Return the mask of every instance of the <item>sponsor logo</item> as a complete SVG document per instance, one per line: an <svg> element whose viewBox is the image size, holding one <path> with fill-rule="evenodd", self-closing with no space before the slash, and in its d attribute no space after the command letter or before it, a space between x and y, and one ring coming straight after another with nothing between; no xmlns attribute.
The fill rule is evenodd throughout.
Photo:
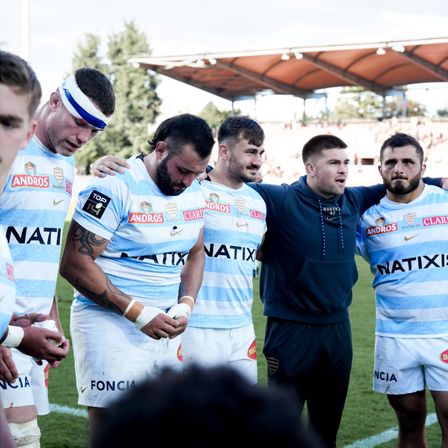
<svg viewBox="0 0 448 448"><path fill-rule="evenodd" d="M142 212L146 214L150 214L152 211L152 205L150 202L146 201L142 201L140 204L140 208Z"/></svg>
<svg viewBox="0 0 448 448"><path fill-rule="evenodd" d="M412 235L408 236L404 236L404 241L408 241L413 239L414 238L420 235L420 233L419 233Z"/></svg>
<svg viewBox="0 0 448 448"><path fill-rule="evenodd" d="M120 391L124 391L129 390L135 388L135 380L120 380L116 381L112 380L113 381L105 380L107 381L99 380L91 380L90 385L90 390L105 391L113 391L117 390Z"/></svg>
<svg viewBox="0 0 448 448"><path fill-rule="evenodd" d="M182 228L178 228L177 226L173 226L173 227L170 232L170 236L172 237L180 234L184 231L183 230Z"/></svg>
<svg viewBox="0 0 448 448"><path fill-rule="evenodd" d="M229 204L225 204L221 203L213 202L206 200L205 204L207 209L223 213L229 213L231 212L231 208Z"/></svg>
<svg viewBox="0 0 448 448"><path fill-rule="evenodd" d="M383 225L379 225L367 228L366 233L367 237L382 234L394 232L398 230L398 224L396 223L390 223L392 224Z"/></svg>
<svg viewBox="0 0 448 448"><path fill-rule="evenodd" d="M82 209L82 210L95 217L99 219L102 217L108 205L111 200L111 198L95 190L93 190L89 196Z"/></svg>
<svg viewBox="0 0 448 448"><path fill-rule="evenodd" d="M265 219L265 214L257 210L250 210L249 213L251 218L258 219L264 221Z"/></svg>
<svg viewBox="0 0 448 448"><path fill-rule="evenodd" d="M219 195L216 193L211 193L210 192L209 197L210 202L218 203L220 199Z"/></svg>
<svg viewBox="0 0 448 448"><path fill-rule="evenodd" d="M204 209L202 208L198 209L188 210L183 211L183 214L185 221L199 220L204 218Z"/></svg>
<svg viewBox="0 0 448 448"><path fill-rule="evenodd" d="M406 272L431 268L440 268L448 266L448 254L436 254L429 256L425 255L423 256L411 257L398 260L388 261L383 264L377 264L376 268L379 274L382 275L393 274L397 272Z"/></svg>
<svg viewBox="0 0 448 448"><path fill-rule="evenodd" d="M67 193L72 194L72 182L71 182L68 180L66 180L65 185L65 189Z"/></svg>
<svg viewBox="0 0 448 448"><path fill-rule="evenodd" d="M446 350L445 351L441 353L440 358L441 361L448 364L448 349Z"/></svg>
<svg viewBox="0 0 448 448"><path fill-rule="evenodd" d="M50 366L48 363L47 365L44 369L44 383L46 388L48 389L49 374Z"/></svg>
<svg viewBox="0 0 448 448"><path fill-rule="evenodd" d="M18 188L23 187L43 189L48 189L50 185L49 182L49 176L39 176L22 174L18 174L13 176L11 186L13 188Z"/></svg>
<svg viewBox="0 0 448 448"><path fill-rule="evenodd" d="M80 390L81 393L84 393L86 391L87 387L86 385L85 387L81 387Z"/></svg>
<svg viewBox="0 0 448 448"><path fill-rule="evenodd" d="M6 236L8 243L29 244L54 245L58 246L61 244L62 234L62 230L59 228L42 227L44 228L34 227L24 227L22 228L10 226L6 230Z"/></svg>
<svg viewBox="0 0 448 448"><path fill-rule="evenodd" d="M65 201L63 200L65 199L58 200L54 199L53 201L53 205L56 206Z"/></svg>
<svg viewBox="0 0 448 448"><path fill-rule="evenodd" d="M13 281L14 279L14 268L12 264L6 263L6 275L8 279L9 280Z"/></svg>
<svg viewBox="0 0 448 448"><path fill-rule="evenodd" d="M185 265L185 259L189 253L187 252L181 253L171 252L160 254L147 255L131 256L127 255L129 254L122 252L120 258L129 258L134 259L140 261L145 261L151 263L165 265L173 265L171 266Z"/></svg>
<svg viewBox="0 0 448 448"><path fill-rule="evenodd" d="M25 170L26 173L30 175L36 175L37 171L36 165L29 161L30 162L26 162L24 166Z"/></svg>
<svg viewBox="0 0 448 448"><path fill-rule="evenodd" d="M388 382L397 382L397 379L394 373L381 371L375 370L374 375L377 380Z"/></svg>
<svg viewBox="0 0 448 448"><path fill-rule="evenodd" d="M4 380L0 380L0 389L6 390L9 389L19 389L30 388L31 384L30 379L26 376L24 377L20 376L12 383Z"/></svg>
<svg viewBox="0 0 448 448"><path fill-rule="evenodd" d="M423 225L424 226L443 225L447 225L448 223L448 216L434 216L432 217L427 217L422 219Z"/></svg>
<svg viewBox="0 0 448 448"><path fill-rule="evenodd" d="M256 249L253 249L246 247L231 245L227 245L223 244L219 245L215 245L214 243L210 243L209 245L205 245L204 248L206 255L210 257L221 258L219 257L230 259L247 261L251 261L255 262Z"/></svg>
<svg viewBox="0 0 448 448"><path fill-rule="evenodd" d="M178 347L177 352L177 359L181 362L183 362L183 358L182 349L181 343Z"/></svg>
<svg viewBox="0 0 448 448"><path fill-rule="evenodd" d="M161 213L151 213L131 212L128 217L128 223L133 224L159 224L164 222L163 214Z"/></svg>
<svg viewBox="0 0 448 448"><path fill-rule="evenodd" d="M257 359L256 342L256 340L254 340L249 347L247 353L248 358L253 359L253 360Z"/></svg>

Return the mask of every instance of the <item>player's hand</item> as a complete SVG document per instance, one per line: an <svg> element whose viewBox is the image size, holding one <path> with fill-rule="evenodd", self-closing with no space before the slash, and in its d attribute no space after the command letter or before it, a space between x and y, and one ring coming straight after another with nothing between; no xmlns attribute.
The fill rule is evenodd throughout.
<svg viewBox="0 0 448 448"><path fill-rule="evenodd" d="M58 348L65 350L65 354L64 359L68 353L70 346L69 340L65 338L64 339L61 345L58 346ZM49 362L50 367L52 368L56 368L61 364L62 360L57 361Z"/></svg>
<svg viewBox="0 0 448 448"><path fill-rule="evenodd" d="M175 332L174 332L169 336L171 340L172 339L178 336L184 332L186 328L188 323L188 319L187 318L183 316L180 316L174 319L178 322L178 327L177 327Z"/></svg>
<svg viewBox="0 0 448 448"><path fill-rule="evenodd" d="M6 381L10 383L14 382L19 376L18 371L12 358L11 350L8 348L0 346L0 379Z"/></svg>
<svg viewBox="0 0 448 448"><path fill-rule="evenodd" d="M65 343L66 339L62 333L58 331L57 332L44 328L40 328L31 326L24 328L24 336L21 343L18 348L21 352L30 356L38 360L47 360L50 364L56 361L60 361L66 357L68 352L69 344Z"/></svg>
<svg viewBox="0 0 448 448"><path fill-rule="evenodd" d="M11 325L18 326L23 328L31 326L33 323L37 322L41 322L49 319L49 316L44 314L36 313L30 313L24 315L18 316L14 315L10 322Z"/></svg>
<svg viewBox="0 0 448 448"><path fill-rule="evenodd" d="M124 173L124 168L128 169L131 167L126 160L120 157L112 155L107 155L100 158L94 162L91 166L91 171L94 176L98 177L103 178L109 175L113 176L117 173Z"/></svg>
<svg viewBox="0 0 448 448"><path fill-rule="evenodd" d="M141 328L141 331L150 337L154 339L169 338L175 333L179 325L179 321L170 317L164 313L160 313L153 318L148 324Z"/></svg>

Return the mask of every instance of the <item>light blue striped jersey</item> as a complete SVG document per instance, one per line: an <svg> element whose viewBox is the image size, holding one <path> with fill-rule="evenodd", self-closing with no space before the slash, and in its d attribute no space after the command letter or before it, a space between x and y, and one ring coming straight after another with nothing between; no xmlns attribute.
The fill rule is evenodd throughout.
<svg viewBox="0 0 448 448"><path fill-rule="evenodd" d="M4 230L0 225L0 340L10 321L13 312L16 292L14 277L14 271L10 252L4 232Z"/></svg>
<svg viewBox="0 0 448 448"><path fill-rule="evenodd" d="M0 199L0 224L4 226L14 265L17 292L15 312L21 314L32 312L49 313L51 308L55 291L59 265L63 228L72 193L72 186L74 174L74 158L52 153L35 136L24 150L19 151L7 181L6 188Z"/></svg>
<svg viewBox="0 0 448 448"><path fill-rule="evenodd" d="M373 285L376 293L376 334L384 336L415 337L428 337L448 335L448 192L433 186L426 185L421 195L413 201L407 204L395 203L384 197L380 203L367 210L361 218L357 236L358 252L369 261L374 277Z"/></svg>
<svg viewBox="0 0 448 448"><path fill-rule="evenodd" d="M177 303L181 271L187 259L189 251L197 241L201 229L204 223L204 199L201 187L196 181L179 196L167 196L162 193L149 175L142 159L133 156L129 161L130 169L123 174L118 174L101 179L95 178L86 190L80 193L77 207L73 219L86 229L110 241L107 247L95 261L101 268L116 287L144 304L165 309ZM75 295L77 301L89 301L79 293Z"/></svg>
<svg viewBox="0 0 448 448"><path fill-rule="evenodd" d="M265 231L266 205L260 195L254 190L245 184L240 188L236 190L223 185L206 181L202 181L206 201L204 239L206 258L203 282L188 326L204 328L237 328L252 323L251 309L253 300L253 271L256 252L260 244Z"/></svg>

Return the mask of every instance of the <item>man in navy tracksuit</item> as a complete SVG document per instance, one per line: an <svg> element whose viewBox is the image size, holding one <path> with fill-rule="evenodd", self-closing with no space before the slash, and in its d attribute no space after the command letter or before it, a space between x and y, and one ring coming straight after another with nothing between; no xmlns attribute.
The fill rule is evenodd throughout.
<svg viewBox="0 0 448 448"><path fill-rule="evenodd" d="M307 175L291 185L250 184L265 200L267 207L267 234L262 250L262 266L260 284L261 299L264 303L264 314L268 316L265 339L264 352L267 361L269 385L279 384L289 387L296 396L300 412L306 401L310 423L326 447L334 447L347 393L352 360L352 343L348 308L352 300L352 289L358 277L355 261L355 239L357 222L362 213L385 195L384 185L345 188L349 161L345 149L347 144L333 135L318 135L305 144L302 155Z"/></svg>

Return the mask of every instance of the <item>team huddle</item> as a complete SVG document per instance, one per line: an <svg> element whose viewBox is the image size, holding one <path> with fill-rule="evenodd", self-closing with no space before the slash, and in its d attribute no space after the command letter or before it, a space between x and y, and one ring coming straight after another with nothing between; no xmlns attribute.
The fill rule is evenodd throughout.
<svg viewBox="0 0 448 448"><path fill-rule="evenodd" d="M257 384L257 355L252 313L254 264L261 259L260 293L267 321L264 348L268 371L268 386L286 389L299 415L307 403L308 422L320 446L335 447L348 388L353 353L348 309L357 277L355 254L360 254L371 264L377 305L374 389L386 394L399 422L399 446L424 446L425 388L431 390L442 430L444 446L448 446L448 287L443 268L448 264L448 198L443 179L422 178L425 169L423 150L417 140L407 134L396 134L385 141L381 149L379 170L384 184L367 187L346 187L349 163L344 142L331 134L313 137L301 151L307 174L291 185L270 185L256 182L264 158L264 131L255 120L241 115L225 118L217 133L218 158L212 169L208 166L215 139L209 126L202 118L185 113L162 121L149 143L149 151L124 160L109 155L95 163L96 178L79 195L61 258L62 233L71 197L75 167L73 154L106 128L115 111L115 96L109 79L97 70L83 67L65 79L36 113L42 91L32 69L19 57L0 50L0 395L4 410L0 415L0 440L4 446L39 447L41 436L36 416L49 413L47 385L48 369L57 367L70 349L60 324L55 290L58 272L75 287L70 322L79 404L88 407L90 432L95 435L104 423L104 410L150 378L195 366L210 368L226 365L236 370L248 384Z"/></svg>

